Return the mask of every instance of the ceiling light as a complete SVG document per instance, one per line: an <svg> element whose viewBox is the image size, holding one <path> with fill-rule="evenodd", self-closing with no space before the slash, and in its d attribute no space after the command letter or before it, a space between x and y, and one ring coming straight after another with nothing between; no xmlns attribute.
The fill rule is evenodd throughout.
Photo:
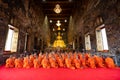
<svg viewBox="0 0 120 80"><path fill-rule="evenodd" d="M67 22L67 20L64 20L64 22Z"/></svg>
<svg viewBox="0 0 120 80"><path fill-rule="evenodd" d="M63 31L65 31L65 28L63 28Z"/></svg>
<svg viewBox="0 0 120 80"><path fill-rule="evenodd" d="M43 0L44 3L46 0Z"/></svg>
<svg viewBox="0 0 120 80"><path fill-rule="evenodd" d="M55 9L54 7L54 12L58 14L62 11L62 10L59 4L56 4Z"/></svg>
<svg viewBox="0 0 120 80"><path fill-rule="evenodd" d="M53 30L54 31L55 31L54 27Z"/></svg>
<svg viewBox="0 0 120 80"><path fill-rule="evenodd" d="M52 23L52 20L50 20L50 23Z"/></svg>
<svg viewBox="0 0 120 80"><path fill-rule="evenodd" d="M72 0L69 0L69 2L72 2Z"/></svg>

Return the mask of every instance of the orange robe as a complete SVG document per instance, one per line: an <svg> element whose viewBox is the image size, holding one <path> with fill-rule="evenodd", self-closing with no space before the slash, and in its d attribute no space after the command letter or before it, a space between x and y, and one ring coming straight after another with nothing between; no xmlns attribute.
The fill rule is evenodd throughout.
<svg viewBox="0 0 120 80"><path fill-rule="evenodd" d="M40 65L41 68L41 64L43 57L43 55L39 54L38 58Z"/></svg>
<svg viewBox="0 0 120 80"><path fill-rule="evenodd" d="M108 68L115 68L115 65L113 59L109 57L105 58L105 63Z"/></svg>
<svg viewBox="0 0 120 80"><path fill-rule="evenodd" d="M84 56L86 60L89 60L87 59L91 57L89 53L85 53Z"/></svg>
<svg viewBox="0 0 120 80"><path fill-rule="evenodd" d="M15 58L13 57L11 57L6 60L6 65L4 65L8 68L13 68L15 64L14 63Z"/></svg>
<svg viewBox="0 0 120 80"><path fill-rule="evenodd" d="M73 66L72 67L71 60L72 59L66 58L65 60L65 64L67 68L74 69L76 68Z"/></svg>
<svg viewBox="0 0 120 80"><path fill-rule="evenodd" d="M36 60L35 58L33 62L34 64L34 68L39 68L41 66L39 61L40 60L36 58Z"/></svg>
<svg viewBox="0 0 120 80"><path fill-rule="evenodd" d="M60 67L64 67L63 59L59 57L57 59L58 66Z"/></svg>
<svg viewBox="0 0 120 80"><path fill-rule="evenodd" d="M81 66L83 68L87 68L86 61L86 59L84 58L80 58Z"/></svg>
<svg viewBox="0 0 120 80"><path fill-rule="evenodd" d="M23 64L23 68L30 68L29 59L28 57L24 57Z"/></svg>
<svg viewBox="0 0 120 80"><path fill-rule="evenodd" d="M74 64L75 68L79 69L81 67L80 64L80 60L78 59L74 59Z"/></svg>
<svg viewBox="0 0 120 80"><path fill-rule="evenodd" d="M30 67L33 67L34 66L33 62L35 58L34 55L30 55L29 58L30 58L29 61Z"/></svg>
<svg viewBox="0 0 120 80"><path fill-rule="evenodd" d="M41 64L43 68L50 68L49 62L47 58L46 57L46 56L42 59Z"/></svg>
<svg viewBox="0 0 120 80"><path fill-rule="evenodd" d="M20 58L16 59L15 60L15 68L22 68L23 66L23 60Z"/></svg>
<svg viewBox="0 0 120 80"><path fill-rule="evenodd" d="M97 67L103 68L104 66L104 65L102 57L94 56L95 62Z"/></svg>
<svg viewBox="0 0 120 80"><path fill-rule="evenodd" d="M57 66L55 59L51 57L49 59L50 66L53 68L58 68L58 64Z"/></svg>
<svg viewBox="0 0 120 80"><path fill-rule="evenodd" d="M91 58L88 58L88 66L91 68L96 68L95 62L93 57L89 57Z"/></svg>

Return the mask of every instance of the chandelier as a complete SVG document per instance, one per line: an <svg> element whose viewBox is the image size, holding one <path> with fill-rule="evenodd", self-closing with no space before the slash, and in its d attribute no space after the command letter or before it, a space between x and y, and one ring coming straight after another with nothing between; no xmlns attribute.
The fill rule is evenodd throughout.
<svg viewBox="0 0 120 80"><path fill-rule="evenodd" d="M54 12L58 14L62 11L62 10L59 4L56 4L55 9L54 7Z"/></svg>

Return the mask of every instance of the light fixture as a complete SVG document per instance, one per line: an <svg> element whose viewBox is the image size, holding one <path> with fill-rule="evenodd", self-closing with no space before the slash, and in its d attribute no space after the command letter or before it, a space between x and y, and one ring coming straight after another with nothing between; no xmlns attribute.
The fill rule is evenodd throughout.
<svg viewBox="0 0 120 80"><path fill-rule="evenodd" d="M44 3L46 0L43 0Z"/></svg>
<svg viewBox="0 0 120 80"><path fill-rule="evenodd" d="M67 22L66 18L64 21L65 22Z"/></svg>
<svg viewBox="0 0 120 80"><path fill-rule="evenodd" d="M65 31L65 28L63 28L63 31Z"/></svg>
<svg viewBox="0 0 120 80"><path fill-rule="evenodd" d="M56 24L58 26L62 25L61 24L59 20L58 20Z"/></svg>
<svg viewBox="0 0 120 80"><path fill-rule="evenodd" d="M54 12L58 14L61 13L62 10L59 4L56 4L55 9L54 7Z"/></svg>
<svg viewBox="0 0 120 80"><path fill-rule="evenodd" d="M50 23L52 23L52 20L50 20Z"/></svg>
<svg viewBox="0 0 120 80"><path fill-rule="evenodd" d="M55 31L54 27L53 30L54 31Z"/></svg>
<svg viewBox="0 0 120 80"><path fill-rule="evenodd" d="M69 2L72 2L72 0L69 0Z"/></svg>

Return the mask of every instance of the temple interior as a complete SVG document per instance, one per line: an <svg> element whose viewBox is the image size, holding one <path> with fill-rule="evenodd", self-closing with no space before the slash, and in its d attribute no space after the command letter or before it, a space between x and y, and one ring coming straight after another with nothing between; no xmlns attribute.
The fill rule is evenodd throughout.
<svg viewBox="0 0 120 80"><path fill-rule="evenodd" d="M25 55L28 53L32 54L33 53L37 53L42 52L44 53L53 51L57 52L77 52L94 54L104 56L109 56L113 58L115 62L115 64L120 65L120 1L118 0L0 0L0 64L4 64L6 59L11 55L18 56L21 54Z"/></svg>

